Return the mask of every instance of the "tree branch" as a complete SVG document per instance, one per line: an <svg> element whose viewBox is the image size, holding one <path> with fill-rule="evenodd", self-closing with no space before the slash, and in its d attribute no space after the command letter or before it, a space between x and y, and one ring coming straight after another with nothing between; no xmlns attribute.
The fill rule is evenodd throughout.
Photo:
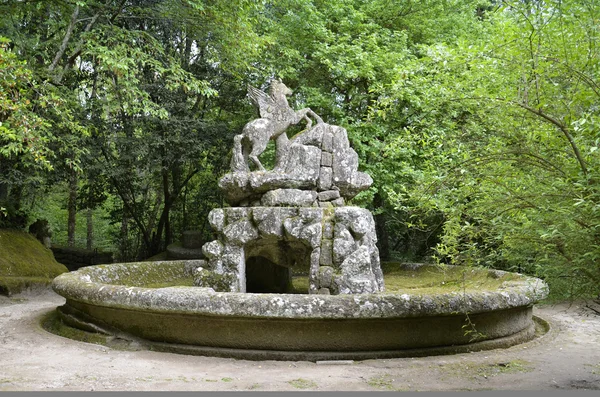
<svg viewBox="0 0 600 397"><path fill-rule="evenodd" d="M77 22L77 18L79 14L79 5L76 5L71 17L71 19L64 37L60 47L53 60L48 70L51 72L57 67L58 63L64 54L66 50L69 41L73 32L75 25Z"/></svg>
<svg viewBox="0 0 600 397"><path fill-rule="evenodd" d="M575 141L568 128L560 121L545 113L540 109L533 108L523 103L511 101L514 104L540 117L554 125L560 130L567 139L573 151L575 156L579 163L581 169L584 175L587 176L588 172L586 164L583 158Z"/></svg>

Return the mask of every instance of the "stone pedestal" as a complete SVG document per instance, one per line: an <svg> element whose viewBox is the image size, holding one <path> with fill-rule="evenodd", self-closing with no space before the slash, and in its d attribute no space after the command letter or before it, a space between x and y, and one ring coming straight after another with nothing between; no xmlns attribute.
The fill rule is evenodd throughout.
<svg viewBox="0 0 600 397"><path fill-rule="evenodd" d="M230 292L247 292L246 276L248 263L267 263L287 269L307 270L309 275L309 294L332 294L372 293L383 291L384 287L376 241L375 227L372 215L368 210L356 207L307 208L303 207L235 207L212 210L208 217L218 239L203 245L203 251L206 259L205 266L197 272L196 285ZM284 285L289 281L290 271L274 268L271 274L279 274L281 278L268 283L276 290L286 293ZM248 291L253 292L270 292L266 291Z"/></svg>

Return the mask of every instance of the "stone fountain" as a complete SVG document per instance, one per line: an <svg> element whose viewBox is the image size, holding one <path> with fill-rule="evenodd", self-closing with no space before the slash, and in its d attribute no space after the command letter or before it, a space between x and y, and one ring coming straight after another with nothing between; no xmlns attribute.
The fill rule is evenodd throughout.
<svg viewBox="0 0 600 397"><path fill-rule="evenodd" d="M358 171L358 156L350 146L347 131L343 128L327 124L309 109L294 112L286 101L287 86L274 79L269 95L250 87L249 92L263 117L247 124L242 133L236 137L232 159L232 171L221 179L219 185L231 207L213 210L209 215L209 221L218 238L202 247L208 262L197 269L196 285L231 292L286 292L290 286L292 268L309 268L309 294L341 294L374 293L384 291L384 284L376 241L375 225L371 213L365 209L345 205L345 202L370 186L373 180L366 174ZM264 150L269 139L276 140L275 168L270 171L265 170L257 156ZM306 120L309 128L289 139L286 133L287 126ZM310 114L317 119L317 125L311 128L312 122L305 114ZM249 161L258 169L250 172Z"/></svg>
<svg viewBox="0 0 600 397"><path fill-rule="evenodd" d="M408 290L386 294L377 246L374 220L369 210L346 205L347 201L371 185L372 178L358 169L358 156L350 146L346 129L326 123L309 108L293 111L285 98L292 93L280 80L273 80L268 94L249 86L249 96L257 107L261 117L248 123L235 138L230 172L218 182L230 206L213 210L208 217L216 238L202 246L203 260L126 263L91 267L57 277L52 287L68 300L58 311L62 320L71 327L137 341L155 350L254 359L299 359L304 360L361 359L451 353L508 346L534 338L536 325L532 315L532 304L547 295L547 287L541 280L499 271L475 270L500 281L494 290L415 293ZM292 275L295 271L308 273L308 294L292 294ZM275 160L272 170L266 170L259 158L270 140L275 140ZM161 283L192 278L195 285L160 287ZM304 122L306 129L290 138L286 132L289 127ZM406 272L416 272L421 266L406 265ZM465 330L465 320L472 329Z"/></svg>

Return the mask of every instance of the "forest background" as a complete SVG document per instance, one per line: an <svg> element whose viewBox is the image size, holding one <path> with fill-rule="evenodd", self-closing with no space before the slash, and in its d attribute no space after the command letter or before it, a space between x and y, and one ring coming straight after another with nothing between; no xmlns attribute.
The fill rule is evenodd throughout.
<svg viewBox="0 0 600 397"><path fill-rule="evenodd" d="M208 211L224 204L216 182L227 171L233 137L256 114L245 94L247 83L265 89L272 78L279 77L295 92L290 101L293 108L310 107L327 122L346 127L363 169L373 177L374 185L351 202L374 212L382 260L425 261L517 271L546 279L557 298L599 295L600 291L600 3L595 0L155 0L0 0L0 227L24 229L37 219L48 219L55 243L113 251L120 261L148 258L162 251L188 229L202 230L209 238Z"/></svg>

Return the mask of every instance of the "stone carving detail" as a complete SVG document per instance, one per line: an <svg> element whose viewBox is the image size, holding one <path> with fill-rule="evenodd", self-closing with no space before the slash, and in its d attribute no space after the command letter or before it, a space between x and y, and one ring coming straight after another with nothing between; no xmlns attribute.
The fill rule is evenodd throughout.
<svg viewBox="0 0 600 397"><path fill-rule="evenodd" d="M346 129L328 124L309 108L293 111L285 98L292 93L280 80L273 80L268 94L252 87L248 88L250 98L258 109L261 117L246 124L241 134L235 137L230 172L218 182L231 208L214 209L208 216L217 240L205 244L202 249L206 259L196 271L195 285L223 291L242 292L253 289L258 267L279 277L277 292L285 292L287 279L291 280L291 269L309 270L309 293L332 294L373 293L383 291L384 285L376 242L375 226L371 213L366 209L345 206L345 202L370 186L372 182L370 176L358 170L358 156L350 146ZM258 158L265 149L270 138L276 141L275 167L267 171ZM289 139L285 129L306 120L306 129ZM309 116L318 121L314 127Z"/></svg>
<svg viewBox="0 0 600 397"><path fill-rule="evenodd" d="M246 262L256 256L290 269L309 269L309 293L343 294L354 293L371 293L383 291L384 285L376 244L375 227L372 215L368 210L356 207L318 208L294 207L266 207L213 209L224 214L224 221L219 229L215 229L217 239L204 245L203 250L206 260L196 273L195 285L230 292L246 292Z"/></svg>

